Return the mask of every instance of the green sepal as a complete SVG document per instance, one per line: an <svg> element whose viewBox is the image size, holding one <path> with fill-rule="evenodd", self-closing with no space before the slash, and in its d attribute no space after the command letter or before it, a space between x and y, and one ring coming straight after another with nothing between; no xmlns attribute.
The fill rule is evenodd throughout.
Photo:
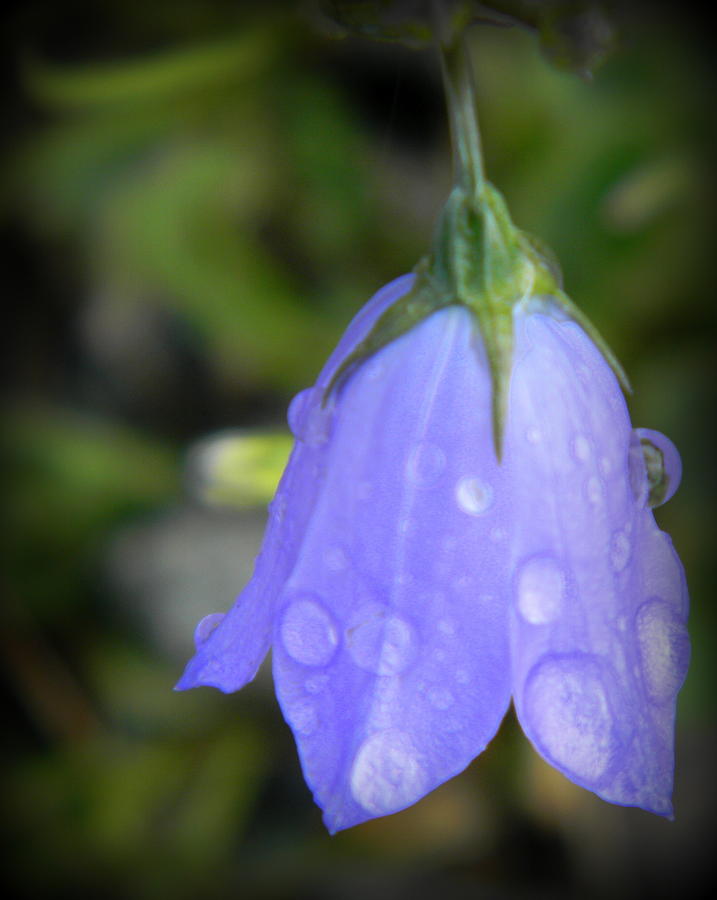
<svg viewBox="0 0 717 900"><path fill-rule="evenodd" d="M625 393L632 394L632 389L627 374L605 340L590 320L561 289L551 298L564 314L582 328L591 339L601 353L612 370Z"/></svg>
<svg viewBox="0 0 717 900"><path fill-rule="evenodd" d="M340 385L356 366L407 332L434 312L457 302L456 298L445 294L430 272L430 260L424 257L415 268L416 278L412 289L384 311L374 324L370 332L345 359L333 375L323 395L321 404L325 406L332 391Z"/></svg>
<svg viewBox="0 0 717 900"><path fill-rule="evenodd" d="M524 250L521 233L513 226L503 199L493 186L486 182L478 198L457 189L459 200L446 205L451 217L441 223L447 234L441 237L439 245L443 259L436 261L441 268L447 264L459 303L469 310L482 338L490 370L492 386L492 418L494 446L498 460L502 454L502 440L507 413L513 349L513 306L530 293L534 280L534 266ZM445 247L450 247L446 260Z"/></svg>
<svg viewBox="0 0 717 900"><path fill-rule="evenodd" d="M513 318L515 305L542 297L583 328L601 352L625 390L630 391L629 382L620 364L595 327L563 291L560 269L552 255L539 241L513 225L503 198L491 184L484 183L478 197L460 185L454 187L440 217L431 254L416 266L416 280L411 290L383 312L367 336L339 366L324 393L323 403L357 366L437 311L451 305L460 305L468 309L483 342L491 376L493 440L497 458L501 460L503 438L507 414L513 355Z"/></svg>
<svg viewBox="0 0 717 900"><path fill-rule="evenodd" d="M632 390L629 380L623 368L605 340L590 320L563 290L562 273L557 258L551 249L540 239L526 232L521 232L526 253L530 256L535 267L536 276L532 291L533 296L550 297L552 303L560 309L566 317L578 324L591 339L603 356L615 375L625 393L630 394Z"/></svg>
<svg viewBox="0 0 717 900"><path fill-rule="evenodd" d="M490 372L493 440L497 459L501 460L512 370L515 306L537 299L560 310L564 316L577 322L595 343L627 392L630 388L623 370L595 328L563 291L559 264L539 241L514 226L502 195L484 178L471 65L465 40L441 44L442 71L450 119L455 165L455 184L439 218L431 254L417 266L414 287L380 316L369 333L337 369L324 394L323 403L353 368L438 310L451 305L461 305L470 312L474 328L480 333Z"/></svg>

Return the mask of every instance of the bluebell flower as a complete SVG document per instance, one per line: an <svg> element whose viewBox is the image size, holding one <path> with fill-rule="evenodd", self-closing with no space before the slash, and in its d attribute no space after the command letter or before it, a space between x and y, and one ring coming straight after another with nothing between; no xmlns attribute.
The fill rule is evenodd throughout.
<svg viewBox="0 0 717 900"><path fill-rule="evenodd" d="M675 700L688 668L687 593L683 569L669 539L656 525L651 509L670 498L680 480L680 457L669 440L656 432L632 429L620 383L623 372L595 329L564 293L558 269L542 248L512 224L503 199L483 176L470 63L461 42L443 49L443 70L456 154L456 181L439 221L432 250L414 271L381 289L352 322L314 385L293 399L288 418L296 443L270 511L268 528L252 579L227 615L210 615L196 627L196 651L177 687L207 685L233 692L252 679L271 646L276 694L296 740L304 774L331 832L406 808L464 769L492 739L512 700L525 733L539 754L568 778L609 801L672 816Z"/></svg>
<svg viewBox="0 0 717 900"><path fill-rule="evenodd" d="M406 275L381 289L354 319L313 387L296 396L288 415L296 443L270 511L268 529L253 577L229 612L202 620L196 631L196 651L177 688L207 685L232 693L252 679L271 646L276 692L285 718L294 732L305 778L331 832L406 808L464 769L492 739L512 699L524 732L540 755L568 778L609 801L671 816L675 702L688 664L687 593L682 567L668 536L656 526L651 507L668 498L680 482L679 456L669 440L654 432L633 430L618 380L593 340L547 296L527 296L513 305L513 344L501 460L494 450L493 377L482 334L469 310L457 304L440 308L354 366L333 391L337 373L388 311L409 295L416 276Z"/></svg>

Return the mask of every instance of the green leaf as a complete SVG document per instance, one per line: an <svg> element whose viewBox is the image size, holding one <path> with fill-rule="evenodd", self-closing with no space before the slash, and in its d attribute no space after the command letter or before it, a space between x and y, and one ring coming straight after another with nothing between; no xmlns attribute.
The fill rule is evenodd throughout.
<svg viewBox="0 0 717 900"><path fill-rule="evenodd" d="M142 59L74 68L53 66L36 59L27 59L24 65L24 75L27 86L36 99L52 107L86 109L106 106L110 104L149 104L174 98L186 98L187 93L203 90L254 77L272 63L278 48L275 34L269 28L246 28L239 35L230 35L220 41L168 51Z"/></svg>

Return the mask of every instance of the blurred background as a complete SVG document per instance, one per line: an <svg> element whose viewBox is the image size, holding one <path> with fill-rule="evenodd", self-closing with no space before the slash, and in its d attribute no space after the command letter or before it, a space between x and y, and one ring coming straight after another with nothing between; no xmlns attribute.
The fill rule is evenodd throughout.
<svg viewBox="0 0 717 900"><path fill-rule="evenodd" d="M677 498L656 513L686 565L692 597L693 664L679 703L675 823L603 803L542 764L509 715L493 744L469 769L408 811L329 838L303 782L290 733L281 718L266 665L252 685L232 697L207 689L178 694L171 690L192 650L193 625L205 613L226 609L248 578L261 538L268 501L289 447L284 411L291 396L310 383L351 317L381 284L412 268L429 246L433 223L450 185L450 152L434 52L344 38L299 6L203 0L29 2L4 20L4 142L0 197L4 273L4 605L0 658L5 736L2 743L3 877L11 897L195 898L636 897L696 896L712 869L711 837L715 827L714 391L715 76L712 39L685 5L614 8L617 47L591 83L550 66L527 31L483 27L472 30L487 169L519 224L552 245L563 266L567 291L600 328L630 374L633 422L667 432L682 451L685 475Z"/></svg>

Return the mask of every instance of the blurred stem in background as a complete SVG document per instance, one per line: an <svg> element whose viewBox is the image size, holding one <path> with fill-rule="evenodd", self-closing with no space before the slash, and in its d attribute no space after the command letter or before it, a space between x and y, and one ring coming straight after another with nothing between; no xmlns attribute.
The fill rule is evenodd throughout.
<svg viewBox="0 0 717 900"><path fill-rule="evenodd" d="M271 7L225 0L94 4L30 2L8 20L6 58L13 60L0 204L8 263L5 421L6 593L2 658L8 707L3 788L12 895L26 896L195 897L335 895L364 878L392 895L449 892L454 883L559 893L588 883L595 894L613 884L612 896L660 895L671 865L699 875L711 767L714 637L712 535L714 488L712 455L714 316L711 245L714 226L711 50L678 14L638 5L612 10L617 45L591 83L548 64L531 29L485 26L471 30L486 168L508 202L517 225L541 237L558 253L567 288L614 348L633 382L632 416L672 435L683 454L685 474L679 500L659 512L687 567L693 601L694 662L681 707L683 783L676 786L677 822L669 838L628 811L601 812L540 766L507 729L479 763L415 810L325 842L317 813L305 798L289 735L267 695L266 674L240 698L176 695L170 689L189 650L192 623L204 612L226 607L246 579L261 536L263 512L288 447L283 413L291 395L310 382L349 318L378 286L413 266L429 245L433 224L450 183L450 164L437 61L432 51L321 31L291 3ZM566 45L543 23L543 48L558 58Z"/></svg>

